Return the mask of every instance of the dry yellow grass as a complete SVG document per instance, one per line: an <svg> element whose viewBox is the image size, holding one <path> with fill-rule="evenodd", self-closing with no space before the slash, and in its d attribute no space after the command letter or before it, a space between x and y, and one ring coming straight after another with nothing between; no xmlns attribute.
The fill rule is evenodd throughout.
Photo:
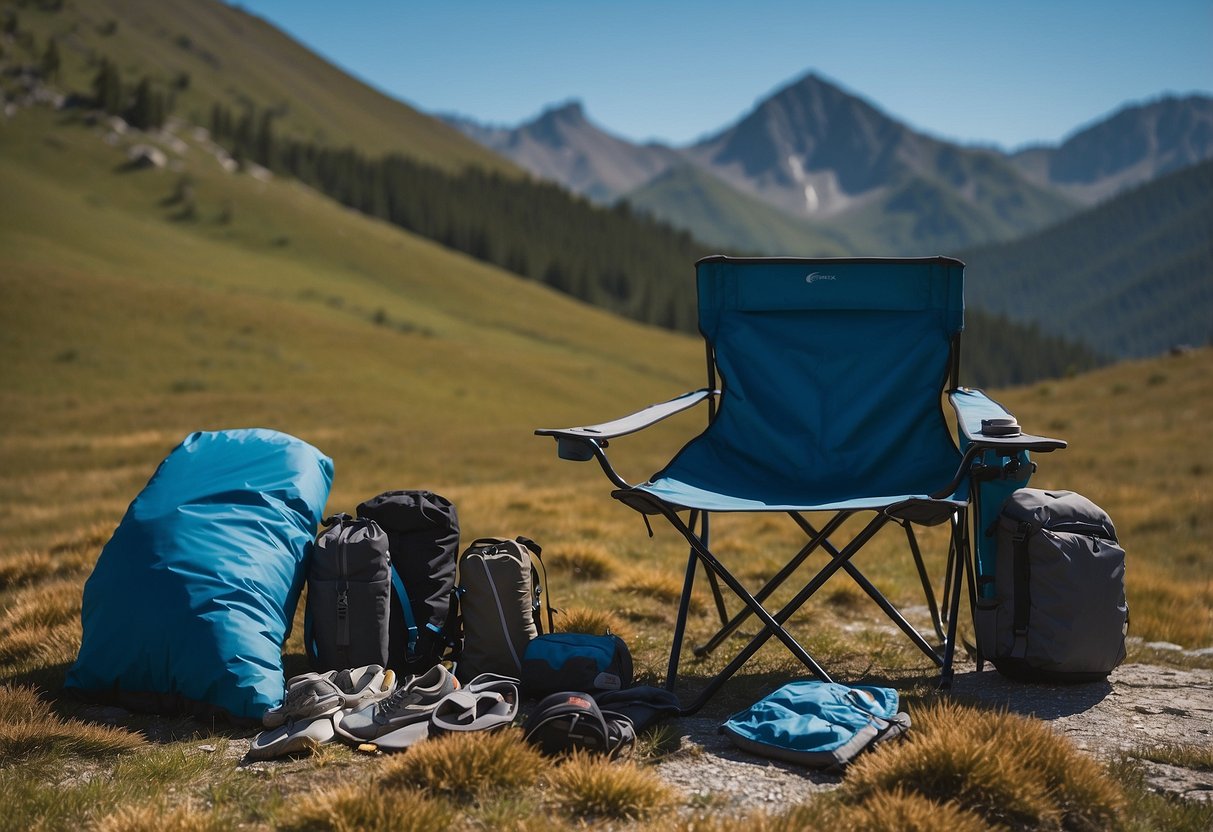
<svg viewBox="0 0 1213 832"><path fill-rule="evenodd" d="M62 719L53 712L51 705L34 690L24 686L2 685L0 689L0 767L20 761L36 754L67 753L90 757L111 755L129 751L143 745L144 739L138 734L115 727L95 725L72 719Z"/></svg>
<svg viewBox="0 0 1213 832"><path fill-rule="evenodd" d="M459 813L449 804L413 790L396 788L382 788L371 785L344 785L305 794L276 818L275 828L291 832L377 832L390 829L405 832L429 832L449 828Z"/></svg>
<svg viewBox="0 0 1213 832"><path fill-rule="evenodd" d="M576 817L591 820L602 818L629 819L645 818L671 806L677 799L677 793L654 772L631 761L612 762L604 757L574 753L546 777L550 787L550 800L562 810Z"/></svg>
<svg viewBox="0 0 1213 832"><path fill-rule="evenodd" d="M844 802L864 806L879 795L912 795L944 805L949 804L983 818L989 823L1021 828L1107 829L1118 821L1125 806L1124 793L1098 762L1084 755L1040 721L1006 713L977 710L946 701L913 711L914 728L905 741L858 759L849 772L839 793Z"/></svg>
<svg viewBox="0 0 1213 832"><path fill-rule="evenodd" d="M523 741L521 729L509 728L487 734L483 733L450 734L420 743L401 755L389 758L383 766L379 781L386 787L397 789L414 788L432 793L464 798L481 797L494 792L523 788L534 783L537 776L549 766L549 762L535 749Z"/></svg>

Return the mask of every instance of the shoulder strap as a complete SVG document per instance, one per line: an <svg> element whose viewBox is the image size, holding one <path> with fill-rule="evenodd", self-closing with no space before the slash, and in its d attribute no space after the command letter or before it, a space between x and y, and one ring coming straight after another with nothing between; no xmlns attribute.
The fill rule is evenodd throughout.
<svg viewBox="0 0 1213 832"><path fill-rule="evenodd" d="M546 572L541 556L542 548L532 539L523 536L519 536L514 539L529 552L532 572L532 582L536 589L535 607L533 611L535 615L535 623L541 634L543 630L542 617L538 614L541 607L546 610L547 626L547 633L555 633L554 622L554 611L550 602Z"/></svg>
<svg viewBox="0 0 1213 832"><path fill-rule="evenodd" d="M392 584L398 599L408 634L407 643L407 654L410 658L415 655L418 637L418 631L410 600L402 580L394 564L390 564L389 568Z"/></svg>
<svg viewBox="0 0 1213 832"><path fill-rule="evenodd" d="M1012 536L1013 550L1013 562L1014 600L1012 626L1014 640L1010 656L1014 658L1022 658L1026 655L1030 605L1030 568L1028 548L1028 541L1035 530L1032 524L1021 520Z"/></svg>

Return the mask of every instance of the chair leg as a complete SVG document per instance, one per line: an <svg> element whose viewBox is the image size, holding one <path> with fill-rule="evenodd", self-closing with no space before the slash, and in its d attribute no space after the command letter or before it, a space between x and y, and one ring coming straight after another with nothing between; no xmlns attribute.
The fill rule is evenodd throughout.
<svg viewBox="0 0 1213 832"><path fill-rule="evenodd" d="M862 573L858 568L848 561L841 566L847 573L919 649L937 665L942 666L943 660L938 651L929 644L923 637L867 578Z"/></svg>
<svg viewBox="0 0 1213 832"><path fill-rule="evenodd" d="M964 585L964 576L966 565L969 560L969 541L965 519L961 513L960 519L953 518L952 523L953 547L956 552L954 572L949 590L949 602L947 636L944 646L944 656L941 672L939 688L950 689L954 672L953 665L960 600L960 595Z"/></svg>
<svg viewBox="0 0 1213 832"><path fill-rule="evenodd" d="M712 592L716 608L721 621L722 625L728 620L728 616L723 597L717 577L711 570L704 567L704 571ZM709 536L709 514L706 510L701 513L697 510L692 510L689 515L688 528L693 532L698 518L700 527L699 538L705 546L710 547ZM695 655L699 655L697 649Z"/></svg>
<svg viewBox="0 0 1213 832"><path fill-rule="evenodd" d="M935 633L942 643L945 638L943 624L930 580L912 526L909 522L902 522L906 533L908 544L911 550L930 612Z"/></svg>
<svg viewBox="0 0 1213 832"><path fill-rule="evenodd" d="M667 670L666 683L666 689L673 690L676 682L682 644L684 637L689 610L689 606L698 560L694 549L692 547L688 560L675 626Z"/></svg>
<svg viewBox="0 0 1213 832"><path fill-rule="evenodd" d="M752 649L745 655L746 659L773 635L778 638L793 655L815 674L829 682L829 676L798 642L783 628L782 623L841 565L837 559L826 566L806 588L796 599L781 611L783 619L777 621L719 561L690 530L671 508L661 506L661 512L686 539L691 546L695 557L714 572L735 595L748 606L764 625L762 633L751 642ZM735 660L728 669L715 677L696 705L696 709L745 662ZM680 603L679 622L676 626L675 636L680 642L685 632L685 613L689 603L689 593L685 593ZM872 535L868 533L857 546L854 540L844 551L849 558ZM675 666L673 652L679 649L679 644L672 649L671 666ZM691 584L689 578L684 584L684 589ZM689 563L688 573L693 571ZM667 687L671 686L667 676Z"/></svg>
<svg viewBox="0 0 1213 832"><path fill-rule="evenodd" d="M799 552L754 595L755 600L762 603L804 562L810 554L822 545L853 512L838 512L819 533L796 513L789 512L811 538ZM694 654L699 658L711 653L743 623L753 613L748 607L742 609L717 632L713 637L703 644L694 648Z"/></svg>

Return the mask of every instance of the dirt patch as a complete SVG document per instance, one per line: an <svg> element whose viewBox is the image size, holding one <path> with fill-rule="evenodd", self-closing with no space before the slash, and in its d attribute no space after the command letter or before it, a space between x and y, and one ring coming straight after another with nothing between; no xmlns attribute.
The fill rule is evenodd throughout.
<svg viewBox="0 0 1213 832"><path fill-rule="evenodd" d="M1021 684L1007 679L990 669L980 673L971 668L958 671L951 690L954 696L1041 719L1083 751L1106 760L1140 749L1169 745L1213 746L1213 670L1192 670L1131 663L1117 669L1105 682L1074 685ZM672 726L681 736L682 749L656 767L663 778L694 799L730 810L781 809L810 798L814 793L837 787L842 778L785 764L742 752L718 731L719 719L691 717L673 721ZM1213 773L1143 761L1149 783L1159 791L1193 800L1213 801Z"/></svg>

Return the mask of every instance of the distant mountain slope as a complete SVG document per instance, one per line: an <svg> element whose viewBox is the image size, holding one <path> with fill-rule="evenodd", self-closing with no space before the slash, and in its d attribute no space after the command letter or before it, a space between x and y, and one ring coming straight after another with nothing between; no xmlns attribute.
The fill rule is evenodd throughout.
<svg viewBox="0 0 1213 832"><path fill-rule="evenodd" d="M396 152L449 170L473 165L506 173L518 169L443 122L379 92L337 68L266 21L217 0L80 0L70 3L21 3L13 9L18 27L34 37L40 50L53 36L62 60L60 79L65 87L88 90L101 57L115 61L129 86L147 74L160 88L173 90L177 113L197 124L207 125L213 104L221 104L239 113L249 107L276 114L275 127L282 134L334 146L353 145L368 153Z"/></svg>
<svg viewBox="0 0 1213 832"><path fill-rule="evenodd" d="M712 241L723 253L752 253L812 256L841 256L854 252L854 246L841 234L823 230L789 216L763 201L736 190L706 171L689 164L684 164L667 171L642 187L626 195L627 200L636 209L689 230L699 239Z"/></svg>
<svg viewBox="0 0 1213 832"><path fill-rule="evenodd" d="M1105 199L1119 191L1213 157L1213 98L1201 96L1175 97L1169 96L1152 102L1130 106L1070 136L1060 146L1031 148L1012 155L1012 161L1035 182L1057 188L1073 198L1089 203Z"/></svg>
<svg viewBox="0 0 1213 832"><path fill-rule="evenodd" d="M1128 187L1213 156L1213 100L1206 97L1167 98L1128 107L1079 131L1057 147L1039 146L1009 154L990 148L965 147L919 133L820 76L809 74L773 93L732 125L690 147L640 146L622 140L588 121L579 103L559 107L520 127L486 127L464 118L456 123L467 134L535 173L602 202L622 195L645 210L716 244L778 254L800 249L804 225L811 224L810 245L830 238L860 254L949 251L1012 238L1045 228ZM679 167L679 153L728 188L692 177ZM760 208L760 201L794 220L791 227Z"/></svg>
<svg viewBox="0 0 1213 832"><path fill-rule="evenodd" d="M968 299L976 305L1021 321L1037 321L1045 331L1080 340L1109 355L1123 357L1154 355L1178 344L1205 345L1213 339L1213 167L1213 160L1185 169L1131 191L1055 227L1012 243L976 249L959 255L969 264Z"/></svg>
<svg viewBox="0 0 1213 832"><path fill-rule="evenodd" d="M692 159L734 186L759 197L793 215L825 221L836 218L861 231L881 253L913 250L934 250L1011 237L1052 223L1073 211L1069 200L1028 182L1005 158L995 152L961 147L920 134L880 112L870 104L811 73L771 95L736 124L686 150ZM911 233L904 234L899 216L908 214Z"/></svg>
<svg viewBox="0 0 1213 832"><path fill-rule="evenodd" d="M534 120L512 129L482 126L471 120L448 116L443 118L475 140L499 153L541 178L559 183L598 202L608 203L647 182L683 160L677 152L660 144L638 145L614 136L591 123L580 102L570 102L547 110Z"/></svg>

